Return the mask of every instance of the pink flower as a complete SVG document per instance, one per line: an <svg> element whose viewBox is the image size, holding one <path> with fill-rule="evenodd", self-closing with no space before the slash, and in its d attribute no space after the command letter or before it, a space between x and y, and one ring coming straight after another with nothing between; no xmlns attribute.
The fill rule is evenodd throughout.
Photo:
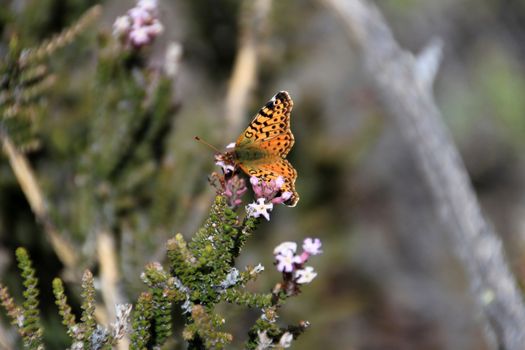
<svg viewBox="0 0 525 350"><path fill-rule="evenodd" d="M285 202L291 198L292 194L292 192L285 191L280 196L272 198L272 203L277 204L281 204Z"/></svg>
<svg viewBox="0 0 525 350"><path fill-rule="evenodd" d="M209 183L217 190L217 194L225 196L228 204L230 208L236 208L242 204L242 197L248 190L246 186L245 180L237 174L232 175L234 172L228 172L227 176L223 176L218 174L219 173L213 172L209 178Z"/></svg>
<svg viewBox="0 0 525 350"><path fill-rule="evenodd" d="M285 183L283 178L284 177L280 176L275 180L275 187L279 189L280 190L284 184Z"/></svg>
<svg viewBox="0 0 525 350"><path fill-rule="evenodd" d="M300 257L295 255L291 250L287 250L283 251L275 257L277 261L277 270L282 272L286 272L290 273L294 270L294 266L295 264L299 264L301 262Z"/></svg>
<svg viewBox="0 0 525 350"><path fill-rule="evenodd" d="M227 197L229 206L233 208L239 206L242 202L241 198L247 190L247 188L245 184L245 180L237 175L235 175L226 180L225 184L224 195Z"/></svg>
<svg viewBox="0 0 525 350"><path fill-rule="evenodd" d="M292 197L292 193L287 191L281 192L283 187L285 183L283 177L279 176L277 179L269 181L263 181L253 175L250 180L256 198L264 198L273 204L280 204L286 201Z"/></svg>
<svg viewBox="0 0 525 350"><path fill-rule="evenodd" d="M260 182L259 178L255 177L256 176L251 176L250 178L250 182L252 185L253 186L258 186L259 182Z"/></svg>
<svg viewBox="0 0 525 350"><path fill-rule="evenodd" d="M156 0L139 0L135 7L130 9L125 16L121 16L116 19L113 28L113 35L129 46L137 48L151 44L157 36L159 36L164 30L162 23L158 19L158 5Z"/></svg>
<svg viewBox="0 0 525 350"><path fill-rule="evenodd" d="M320 240L321 239L316 238L314 239L310 238L306 238L303 243L302 247L304 251L310 255L318 255L322 253L321 246L322 248L322 244Z"/></svg>
<svg viewBox="0 0 525 350"><path fill-rule="evenodd" d="M146 27L138 27L140 28L133 29L129 34L129 40L134 46L139 47L143 46L149 43L150 41L150 37Z"/></svg>
<svg viewBox="0 0 525 350"><path fill-rule="evenodd" d="M151 12L145 10L145 9L138 7L134 7L128 11L128 16L132 19L133 23L133 27L138 28L148 24L149 23L153 20L153 16Z"/></svg>

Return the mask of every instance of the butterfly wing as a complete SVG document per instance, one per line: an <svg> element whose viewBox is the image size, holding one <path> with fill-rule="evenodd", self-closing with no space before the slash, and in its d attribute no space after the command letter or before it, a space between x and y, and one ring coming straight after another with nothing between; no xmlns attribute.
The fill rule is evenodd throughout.
<svg viewBox="0 0 525 350"><path fill-rule="evenodd" d="M266 105L261 108L244 132L241 134L236 143L236 148L256 148L267 153L268 156L277 156L283 158L288 154L294 143L294 137L290 128L290 119L293 102L286 91L281 91L274 96Z"/></svg>
<svg viewBox="0 0 525 350"><path fill-rule="evenodd" d="M283 192L287 191L292 193L291 198L284 203L287 205L294 207L299 200L299 196L295 189L295 183L297 176L297 172L287 160L279 157L275 157L254 161L242 162L238 164L244 172L250 176L254 176L265 182L269 182L276 179L280 176L284 179L284 184L282 188Z"/></svg>
<svg viewBox="0 0 525 350"><path fill-rule="evenodd" d="M237 140L235 148L237 156L237 164L246 174L256 177L266 182L277 179L280 175L284 180L282 191L292 192L292 197L284 203L294 207L300 198L295 189L295 183L297 176L297 172L285 158L294 144L294 137L290 128L290 117L293 106L293 102L289 95L286 91L281 91L262 107L246 129Z"/></svg>

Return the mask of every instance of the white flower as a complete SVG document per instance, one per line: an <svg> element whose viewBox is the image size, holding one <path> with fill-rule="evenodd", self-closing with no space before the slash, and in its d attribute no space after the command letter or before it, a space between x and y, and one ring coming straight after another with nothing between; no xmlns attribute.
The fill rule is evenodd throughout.
<svg viewBox="0 0 525 350"><path fill-rule="evenodd" d="M239 279L239 273L238 269L234 268L232 268L220 285L221 286L223 290L235 285Z"/></svg>
<svg viewBox="0 0 525 350"><path fill-rule="evenodd" d="M235 142L233 142L229 143L226 147L228 149L230 149L235 148L236 144Z"/></svg>
<svg viewBox="0 0 525 350"><path fill-rule="evenodd" d="M158 6L157 0L139 0L137 4L137 7L141 8L147 11L152 12L156 11Z"/></svg>
<svg viewBox="0 0 525 350"><path fill-rule="evenodd" d="M295 277L297 278L296 283L301 284L306 284L311 282L317 275L318 274L314 271L313 267L308 266L303 269L297 270L295 273Z"/></svg>
<svg viewBox="0 0 525 350"><path fill-rule="evenodd" d="M259 263L258 265L253 268L250 272L251 275L253 275L261 273L265 269L263 265Z"/></svg>
<svg viewBox="0 0 525 350"><path fill-rule="evenodd" d="M19 328L23 328L24 323L25 319L25 318L23 314L19 314L18 316L17 314L17 319L16 321L17 325Z"/></svg>
<svg viewBox="0 0 525 350"><path fill-rule="evenodd" d="M117 37L119 37L128 32L131 28L132 23L129 17L130 16L120 16L118 17L117 17L113 25L113 35Z"/></svg>
<svg viewBox="0 0 525 350"><path fill-rule="evenodd" d="M285 332L282 336L278 344L284 348L289 348L291 345L293 338L293 334L292 334L289 332Z"/></svg>
<svg viewBox="0 0 525 350"><path fill-rule="evenodd" d="M84 343L81 341L78 341L74 342L71 346L71 350L83 350L84 348Z"/></svg>
<svg viewBox="0 0 525 350"><path fill-rule="evenodd" d="M267 332L265 331L258 331L257 336L258 334L258 343L256 349L257 350L263 350L270 349L272 346L272 342L271 338L267 336Z"/></svg>
<svg viewBox="0 0 525 350"><path fill-rule="evenodd" d="M282 252L275 257L278 263L277 262L277 267L278 271L285 272L292 272L294 269L294 264L298 264L302 262L300 256L296 256L291 250L287 250Z"/></svg>
<svg viewBox="0 0 525 350"><path fill-rule="evenodd" d="M303 243L303 247L302 245L304 251L311 255L317 255L322 253L321 247L322 245L321 240L317 238L313 239L311 238L306 238Z"/></svg>
<svg viewBox="0 0 525 350"><path fill-rule="evenodd" d="M273 204L271 203L266 204L264 198L259 198L256 202L252 203L247 206L247 210L248 216L252 217L259 218L261 215L265 217L265 219L269 221L270 219L269 213L273 208Z"/></svg>
<svg viewBox="0 0 525 350"><path fill-rule="evenodd" d="M274 307L272 307L265 309L261 309L262 312L261 319L270 323L274 323L277 321L278 317L278 316Z"/></svg>
<svg viewBox="0 0 525 350"><path fill-rule="evenodd" d="M222 160L218 160L217 162L216 160L216 165L220 166L225 174L228 174L229 172L233 172L235 169L233 165L232 164L228 164L226 163Z"/></svg>
<svg viewBox="0 0 525 350"><path fill-rule="evenodd" d="M290 252L295 253L297 249L297 244L294 242L288 241L280 244L276 247L274 249L273 253L274 255L283 254L283 252L288 251L292 251Z"/></svg>

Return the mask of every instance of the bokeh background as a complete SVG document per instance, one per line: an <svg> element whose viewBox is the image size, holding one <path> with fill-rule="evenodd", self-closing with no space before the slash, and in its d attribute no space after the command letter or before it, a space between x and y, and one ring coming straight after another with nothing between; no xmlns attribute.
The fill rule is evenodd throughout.
<svg viewBox="0 0 525 350"><path fill-rule="evenodd" d="M154 144L121 168L108 154L144 141L141 134L131 134L115 115L101 112L95 70L115 18L134 5L134 1L104 1L100 19L88 28L70 45L57 51L47 63L54 80L40 103L35 124L37 145L26 152L48 202L51 217L61 235L77 249L78 267L66 269L33 214L6 157L0 155L0 279L20 298L21 283L13 256L17 246L27 247L39 273L46 341L51 349L65 348L67 339L52 299L51 281L56 275L66 278L74 306L80 271L88 267L97 273L100 263L96 254L97 236L102 229L110 233L119 260L119 290L124 299L133 300L143 288L139 276L146 262L163 260L164 242L179 231L189 238L200 224L214 195L206 177L214 170L213 152L192 140L195 134L220 147L232 142L256 111L279 90L288 90L294 101L292 128L297 142L288 158L298 171L297 189L302 198L296 208L276 207L269 223L263 223L242 254L237 266L262 263L267 273L250 288L267 292L281 277L272 267L272 248L284 240L301 241L307 237L320 237L325 253L311 261L319 276L281 310L282 322L311 321L312 327L293 345L298 349L488 349L462 269L429 198L427 186L410 156L409 146L401 141L400 131L383 110L356 53L352 50L339 19L318 0L283 0L268 2L268 12L261 20L246 2L229 0L159 1L165 32L144 55L146 66L162 70L166 63L165 51L174 42L183 49L176 76L170 78L169 102L163 101L165 120L147 142ZM436 100L465 163L485 213L503 240L509 263L519 282L524 282L525 205L525 0L393 0L376 2L402 46L417 53L434 37L442 38L446 48L435 86ZM14 34L25 48L34 46L76 21L96 1L78 0L2 0L0 12L0 55L5 56ZM233 124L227 104L237 57L253 21L260 21L254 41L257 55L256 73L246 96L242 121ZM224 306L223 312L240 346L248 325L259 313ZM3 314L1 336L8 345L15 337ZM116 95L127 86L120 82L111 88ZM104 178L107 166L119 174ZM121 110L138 108L131 99Z"/></svg>

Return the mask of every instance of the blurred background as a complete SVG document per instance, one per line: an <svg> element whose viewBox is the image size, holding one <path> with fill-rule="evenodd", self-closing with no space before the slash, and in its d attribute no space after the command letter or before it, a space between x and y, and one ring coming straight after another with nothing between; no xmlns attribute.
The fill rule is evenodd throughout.
<svg viewBox="0 0 525 350"><path fill-rule="evenodd" d="M51 281L56 275L65 278L75 308L81 271L88 267L97 274L100 268L100 233L106 234L116 255L120 277L116 283L121 300L134 300L143 287L139 277L145 263L164 259L164 242L179 231L189 238L200 225L214 194L206 178L214 170L213 153L193 140L194 134L221 148L233 141L257 110L278 91L287 90L293 99L292 127L297 142L288 158L298 171L297 190L302 197L296 208L276 207L269 223L264 222L246 246L237 266L264 264L266 272L250 289L265 293L281 278L273 266L272 248L283 241L300 241L309 236L322 238L324 254L310 261L318 272L317 278L281 310L281 321L295 323L303 319L311 322L311 327L293 346L298 349L488 349L462 270L428 195L428 189L397 129L379 103L356 53L352 50L338 17L316 0L259 1L261 9L249 2L228 0L158 1L164 32L142 54L143 71L136 72L133 83L117 75L104 75L104 64L112 60L112 22L134 5L134 1L104 1L100 19L84 29L71 44L58 50L45 62L47 75L54 79L32 109L31 147L23 148L47 202L47 215L58 233L75 250L75 263L67 265L47 238L50 234L38 223L5 155L0 155L0 278L20 301L22 287L14 259L15 248L24 245L33 258L39 275L46 342L52 350L66 347L67 338L52 298ZM484 210L504 242L508 260L519 282L524 283L525 213L525 0L393 0L377 2L401 45L417 53L434 37L442 38L446 49L435 87L436 100L464 160ZM33 47L72 24L96 1L82 0L3 0L0 9L0 56L7 56L15 36L21 47ZM238 347L246 337L246 325L254 321L260 311L226 307L222 310ZM2 313L1 336L8 345L15 335ZM246 67L240 64L240 51L254 49L256 60ZM136 87L137 76L154 89L153 95ZM168 56L169 48L183 49L181 58ZM175 74L166 66L176 64Z"/></svg>

